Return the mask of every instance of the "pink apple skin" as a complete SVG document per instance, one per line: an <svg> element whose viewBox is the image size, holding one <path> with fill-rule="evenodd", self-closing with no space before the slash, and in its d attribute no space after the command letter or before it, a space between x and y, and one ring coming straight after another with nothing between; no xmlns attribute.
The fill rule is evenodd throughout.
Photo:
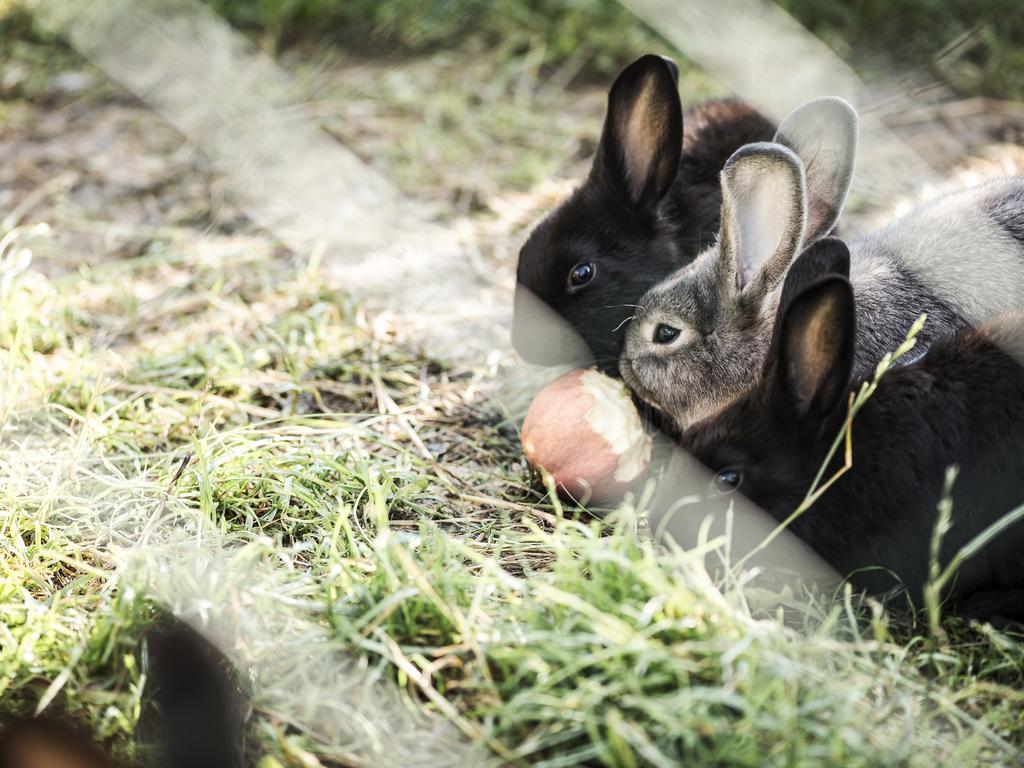
<svg viewBox="0 0 1024 768"><path fill-rule="evenodd" d="M531 404L521 429L521 441L527 461L534 469L547 471L556 482L560 494L580 502L609 500L620 496L642 477L649 463L651 443L625 388L621 383L595 371L578 369L565 374L549 384L538 393Z"/></svg>

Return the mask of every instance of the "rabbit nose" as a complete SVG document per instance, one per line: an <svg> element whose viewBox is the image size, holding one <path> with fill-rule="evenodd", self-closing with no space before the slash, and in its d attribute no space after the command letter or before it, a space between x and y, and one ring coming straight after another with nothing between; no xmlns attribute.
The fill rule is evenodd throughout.
<svg viewBox="0 0 1024 768"><path fill-rule="evenodd" d="M655 327L652 339L653 343L662 345L672 343L679 335L681 330L663 323L660 323Z"/></svg>

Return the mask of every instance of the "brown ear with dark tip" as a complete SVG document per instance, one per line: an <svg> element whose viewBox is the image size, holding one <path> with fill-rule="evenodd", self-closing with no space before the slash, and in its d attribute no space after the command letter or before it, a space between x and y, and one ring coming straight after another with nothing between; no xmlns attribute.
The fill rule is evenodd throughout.
<svg viewBox="0 0 1024 768"><path fill-rule="evenodd" d="M682 148L682 107L677 88L678 69L673 62L657 55L648 54L636 60L620 73L609 92L608 109L600 143L591 176L609 186L633 204L642 207L652 207L666 194L678 172Z"/></svg>
<svg viewBox="0 0 1024 768"><path fill-rule="evenodd" d="M828 275L817 280L797 295L782 309L776 341L770 358L768 375L773 378L775 397L785 401L778 406L786 406L800 419L823 419L840 405L848 391L853 362L856 326L853 290L848 280L840 275Z"/></svg>

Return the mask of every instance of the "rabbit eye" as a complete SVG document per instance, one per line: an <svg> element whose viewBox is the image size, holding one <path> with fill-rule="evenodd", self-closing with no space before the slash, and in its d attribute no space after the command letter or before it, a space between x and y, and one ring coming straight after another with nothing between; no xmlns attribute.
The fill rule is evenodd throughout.
<svg viewBox="0 0 1024 768"><path fill-rule="evenodd" d="M569 274L567 289L570 293L574 293L593 280L596 274L596 265L591 261L585 261L579 263L573 267Z"/></svg>
<svg viewBox="0 0 1024 768"><path fill-rule="evenodd" d="M657 344L668 344L679 338L680 330L671 326L662 323L657 325L654 331L653 338L653 342Z"/></svg>
<svg viewBox="0 0 1024 768"><path fill-rule="evenodd" d="M713 493L723 495L731 493L738 489L742 482L743 478L743 474L739 469L733 468L727 468L717 473L711 484Z"/></svg>

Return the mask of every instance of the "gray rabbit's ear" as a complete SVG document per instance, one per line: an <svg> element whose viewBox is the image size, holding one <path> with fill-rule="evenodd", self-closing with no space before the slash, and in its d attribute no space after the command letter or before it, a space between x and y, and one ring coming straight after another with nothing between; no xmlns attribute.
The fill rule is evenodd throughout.
<svg viewBox="0 0 1024 768"><path fill-rule="evenodd" d="M806 218L806 200L802 166L799 158L784 146L771 143L753 143L738 149L723 168L721 180L723 197L720 240L721 286L727 291L736 291L746 298L762 297L779 285L800 246Z"/></svg>
<svg viewBox="0 0 1024 768"><path fill-rule="evenodd" d="M858 116L853 107L842 98L826 97L813 100L796 109L779 126L774 141L791 148L804 163L808 209L804 240L808 243L831 232L836 225L846 199L854 172L858 129Z"/></svg>

